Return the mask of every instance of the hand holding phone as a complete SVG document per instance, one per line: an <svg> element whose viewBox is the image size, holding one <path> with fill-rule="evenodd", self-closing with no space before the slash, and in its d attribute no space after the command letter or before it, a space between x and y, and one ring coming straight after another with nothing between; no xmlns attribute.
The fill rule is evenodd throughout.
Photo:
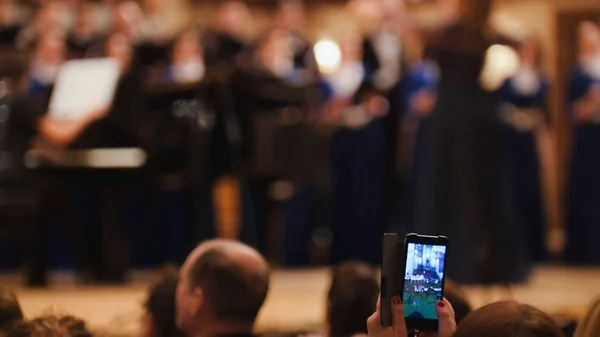
<svg viewBox="0 0 600 337"><path fill-rule="evenodd" d="M406 325L410 331L414 330L425 331L437 331L438 325L437 304L443 300L445 277L446 254L448 245L448 238L441 236L426 236L414 234L409 234L401 242L396 234L384 234L384 247L381 277L381 312L380 317L382 326L389 327L393 325L393 309L392 299L396 297L401 299Z"/></svg>
<svg viewBox="0 0 600 337"><path fill-rule="evenodd" d="M368 318L367 323L368 337L399 337L412 336L407 333L413 332L407 328L404 317L403 305L399 304L392 307L393 325L390 327L381 326L381 307L379 301L375 313ZM456 334L457 327L454 310L449 301L445 299L443 301L439 302L436 308L439 319L439 326L437 332L437 337L452 337ZM419 337L431 336L431 332L424 332L417 335Z"/></svg>

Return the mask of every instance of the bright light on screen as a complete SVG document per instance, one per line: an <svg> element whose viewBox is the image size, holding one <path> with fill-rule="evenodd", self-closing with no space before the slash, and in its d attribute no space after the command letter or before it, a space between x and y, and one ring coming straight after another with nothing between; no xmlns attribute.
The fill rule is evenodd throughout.
<svg viewBox="0 0 600 337"><path fill-rule="evenodd" d="M336 42L329 40L322 40L315 44L314 48L314 52L317 63L320 71L324 73L329 73L333 72L339 68L341 61L341 53L340 46Z"/></svg>

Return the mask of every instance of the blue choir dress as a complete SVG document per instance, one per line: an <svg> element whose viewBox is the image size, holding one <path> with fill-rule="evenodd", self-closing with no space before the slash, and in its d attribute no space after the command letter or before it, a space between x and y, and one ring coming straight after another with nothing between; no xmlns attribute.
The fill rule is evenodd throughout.
<svg viewBox="0 0 600 337"><path fill-rule="evenodd" d="M500 89L502 104L500 111L502 119L505 123L505 132L508 149L508 158L516 207L516 215L518 224L524 228L527 236L530 255L535 261L540 262L546 260L545 237L545 220L543 208L541 191L539 157L536 144L536 129L542 125L546 116L546 104L548 89L548 80L537 70L524 68L520 72L504 81Z"/></svg>
<svg viewBox="0 0 600 337"><path fill-rule="evenodd" d="M566 258L568 262L576 264L593 265L600 265L600 251L597 247L598 237L600 233L600 180L598 176L600 169L600 106L598 106L594 117L589 121L574 123L572 127L573 133L570 168L568 184L567 227L567 237ZM590 65L580 63L575 66L570 77L568 88L568 109L572 114L575 103L589 95L595 88L600 87L600 67L593 65L590 61Z"/></svg>
<svg viewBox="0 0 600 337"><path fill-rule="evenodd" d="M384 181L386 148L383 123L380 118L371 118L360 105L365 96L373 93L363 63L344 64L339 72L323 79L331 96L338 99L348 99L352 101L344 111L341 124L333 136L331 153L332 159L333 221L332 225L333 245L332 259L334 264L351 259L376 264L380 264L382 235L386 229L384 214L385 185Z"/></svg>
<svg viewBox="0 0 600 337"><path fill-rule="evenodd" d="M414 227L414 209L416 196L420 189L424 162L426 140L430 135L431 130L430 126L431 120L430 115L418 116L415 109L413 100L419 93L427 92L436 95L439 82L439 70L437 66L434 62L426 60L418 63L409 68L406 75L403 79L401 86L403 95L400 97L403 115L406 120L414 121L416 125L411 122L411 144L407 182L403 191L405 204L403 213L406 217L403 223L410 233Z"/></svg>

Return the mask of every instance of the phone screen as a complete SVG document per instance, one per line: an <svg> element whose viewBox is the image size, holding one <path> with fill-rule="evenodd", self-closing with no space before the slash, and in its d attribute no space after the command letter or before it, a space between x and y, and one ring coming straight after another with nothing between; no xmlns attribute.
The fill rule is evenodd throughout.
<svg viewBox="0 0 600 337"><path fill-rule="evenodd" d="M443 298L444 265L446 250L446 245L437 245L408 242L407 246L405 266L404 281L403 302L405 317L413 319L430 319L437 320L436 303Z"/></svg>

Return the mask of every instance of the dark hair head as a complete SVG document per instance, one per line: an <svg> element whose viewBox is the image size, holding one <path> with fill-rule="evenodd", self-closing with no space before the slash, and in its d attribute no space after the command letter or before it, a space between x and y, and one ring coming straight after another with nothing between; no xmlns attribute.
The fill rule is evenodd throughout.
<svg viewBox="0 0 600 337"><path fill-rule="evenodd" d="M472 307L467 298L467 297L462 288L455 284L450 280L447 279L445 282L444 296L451 304L455 312L455 320L458 325L472 310Z"/></svg>
<svg viewBox="0 0 600 337"><path fill-rule="evenodd" d="M458 327L455 337L564 337L563 333L553 320L545 313L531 306L510 301L492 303L474 311L465 318Z"/></svg>
<svg viewBox="0 0 600 337"><path fill-rule="evenodd" d="M372 266L359 262L346 262L333 269L331 284L328 295L329 305L329 336L336 337L348 336L359 333L366 333L366 321L371 314L375 311L377 300L380 288Z"/></svg>
<svg viewBox="0 0 600 337"><path fill-rule="evenodd" d="M87 328L85 322L81 319L71 316L44 316L28 321L15 322L8 325L4 332L5 332L4 337L92 337L91 333Z"/></svg>
<svg viewBox="0 0 600 337"><path fill-rule="evenodd" d="M215 319L226 322L254 324L257 316L265 300L269 286L269 271L268 267L246 264L236 260L223 249L216 247L207 250L190 265L190 280L192 287L202 289L212 314Z"/></svg>
<svg viewBox="0 0 600 337"><path fill-rule="evenodd" d="M23 314L19 303L14 293L0 289L0 330L4 327L9 323L16 321L21 321L23 318Z"/></svg>
<svg viewBox="0 0 600 337"><path fill-rule="evenodd" d="M148 292L148 296L144 306L147 313L151 316L153 325L159 337L182 337L185 335L177 329L175 321L175 297L178 280L176 270L172 269L165 269L159 281L152 285Z"/></svg>

